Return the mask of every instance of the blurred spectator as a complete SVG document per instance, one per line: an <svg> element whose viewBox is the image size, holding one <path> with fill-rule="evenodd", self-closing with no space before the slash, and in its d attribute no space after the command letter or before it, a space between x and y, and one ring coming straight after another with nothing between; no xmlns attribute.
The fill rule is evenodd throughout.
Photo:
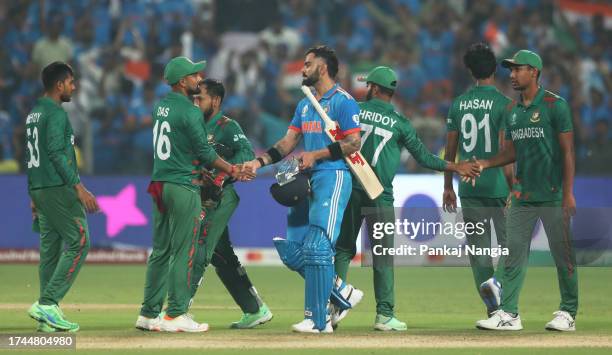
<svg viewBox="0 0 612 355"><path fill-rule="evenodd" d="M55 61L60 61L68 63L72 60L73 52L73 47L71 41L67 38L61 35L63 29L64 23L63 19L58 15L54 15L49 21L48 27L43 32L45 36L37 40L32 51L32 62L37 66L37 70L40 70L49 64Z"/></svg>
<svg viewBox="0 0 612 355"><path fill-rule="evenodd" d="M182 55L209 61L205 74L224 81L227 92L223 108L228 115L239 122L257 149L264 149L284 133L298 101L304 98L301 90L303 54L308 47L326 43L335 49L341 63L338 81L357 98L363 98L364 86L355 79L377 65L389 65L397 71L400 81L393 102L397 110L409 117L430 150L437 151L443 146L445 116L451 98L472 83L460 60L465 48L476 41L489 41L499 59L511 56L520 48L536 50L544 59L543 86L567 99L573 112L579 173L599 169L612 173L612 164L605 164L609 132L612 117L611 32L609 11L576 14L564 8L564 3L551 0L474 0L452 1L388 0L335 0L323 2L292 0L132 0L63 1L8 0L0 2L0 38L3 44L0 55L0 155L12 168L0 164L0 171L14 171L17 161L22 167L23 137L23 119L41 92L40 67L53 60L71 61L76 69L79 87L72 103L66 106L69 111L89 173L150 173L151 126L150 109L154 102L171 90L163 78L164 65L174 56ZM509 71L499 68L496 74L498 88L510 97L518 97L509 84ZM403 154L404 164L407 172L420 172L409 155ZM606 2L597 2L595 7L611 7ZM588 164L579 163L584 156Z"/></svg>

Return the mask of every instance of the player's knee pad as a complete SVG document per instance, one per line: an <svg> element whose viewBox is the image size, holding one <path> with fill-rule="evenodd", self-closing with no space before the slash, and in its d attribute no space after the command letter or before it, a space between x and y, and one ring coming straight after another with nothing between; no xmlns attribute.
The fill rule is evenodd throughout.
<svg viewBox="0 0 612 355"><path fill-rule="evenodd" d="M317 226L311 226L305 238L302 250L304 257L304 261L306 265L333 265L334 250L327 235L323 229Z"/></svg>
<svg viewBox="0 0 612 355"><path fill-rule="evenodd" d="M274 238L273 242L282 261L290 269L302 273L304 265L304 260L302 250L302 244L293 241L280 238Z"/></svg>

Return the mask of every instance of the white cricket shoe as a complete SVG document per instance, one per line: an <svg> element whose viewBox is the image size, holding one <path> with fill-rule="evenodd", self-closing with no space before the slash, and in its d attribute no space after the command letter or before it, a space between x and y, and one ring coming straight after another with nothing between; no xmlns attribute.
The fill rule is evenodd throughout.
<svg viewBox="0 0 612 355"><path fill-rule="evenodd" d="M487 312L490 314L499 308L501 302L501 298L502 288L500 283L493 277L487 280L480 285L479 290L480 297L481 297L487 308Z"/></svg>
<svg viewBox="0 0 612 355"><path fill-rule="evenodd" d="M321 331L315 328L315 325L313 320L307 318L302 321L296 324L292 325L292 331L300 333L333 333L333 330L330 319L328 319L326 325L325 329Z"/></svg>
<svg viewBox="0 0 612 355"><path fill-rule="evenodd" d="M162 331L171 332L205 332L209 329L209 325L206 323L199 323L195 322L190 314L186 313L181 315L174 318L171 318L167 315L162 318L160 323L160 327Z"/></svg>
<svg viewBox="0 0 612 355"><path fill-rule="evenodd" d="M520 317L518 314L515 318L510 314L502 310L498 310L492 313L491 317L485 320L481 320L476 322L476 326L478 329L491 330L521 330L523 329Z"/></svg>
<svg viewBox="0 0 612 355"><path fill-rule="evenodd" d="M546 330L561 331L576 331L575 325L575 321L571 315L568 312L559 310L553 313L554 317L551 321L546 324L545 328Z"/></svg>
<svg viewBox="0 0 612 355"><path fill-rule="evenodd" d="M344 319L347 315L350 309L354 308L358 303L360 303L364 295L364 292L360 290L349 284L347 284L339 293L351 304L351 308L343 310L336 306L332 305L331 312L331 323L334 328L338 325L340 321Z"/></svg>
<svg viewBox="0 0 612 355"><path fill-rule="evenodd" d="M136 322L135 327L138 329L148 331L158 331L162 330L160 328L161 318L160 316L153 318L148 318L141 315L139 315Z"/></svg>

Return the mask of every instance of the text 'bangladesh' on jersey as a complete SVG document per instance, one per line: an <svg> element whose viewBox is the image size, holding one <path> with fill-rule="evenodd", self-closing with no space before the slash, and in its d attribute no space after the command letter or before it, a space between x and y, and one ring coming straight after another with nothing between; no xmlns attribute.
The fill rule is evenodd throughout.
<svg viewBox="0 0 612 355"><path fill-rule="evenodd" d="M573 126L570 108L566 101L557 95L540 88L533 101L528 107L523 105L522 100L511 107L506 118L506 139L512 140L515 149L517 170L516 175L518 182L514 189L520 192L519 201L556 201L562 199L563 163L558 134L573 131Z"/></svg>
<svg viewBox="0 0 612 355"><path fill-rule="evenodd" d="M193 105L186 96L172 91L164 97L154 108L152 113L153 121L153 145L154 161L152 181L161 181L194 186L192 180L197 178L198 162L208 166L218 157L214 150L207 142L207 137L204 120L201 111Z"/></svg>
<svg viewBox="0 0 612 355"><path fill-rule="evenodd" d="M57 186L74 186L80 182L74 148L74 138L73 131L66 112L61 106L50 98L44 97L37 100L36 104L26 119L26 142L25 157L27 166L28 184L29 190Z"/></svg>
<svg viewBox="0 0 612 355"><path fill-rule="evenodd" d="M496 155L499 151L499 132L504 129L503 121L505 112L511 100L500 92L493 86L474 86L463 94L454 99L447 118L447 131L458 131L459 160L470 160L473 156L479 159L487 159ZM460 181L459 186L459 196L464 197L504 198L508 196L509 188L501 167L484 170L474 185Z"/></svg>
<svg viewBox="0 0 612 355"><path fill-rule="evenodd" d="M401 150L404 146L421 166L440 171L446 168L447 162L430 153L418 137L414 129L407 118L395 111L393 105L375 98L368 101L359 103L360 110L359 117L361 129L361 139L362 143L361 152L365 159L369 162L384 188L384 194L393 195L392 182L400 162ZM356 180L353 185L355 189L364 189Z"/></svg>

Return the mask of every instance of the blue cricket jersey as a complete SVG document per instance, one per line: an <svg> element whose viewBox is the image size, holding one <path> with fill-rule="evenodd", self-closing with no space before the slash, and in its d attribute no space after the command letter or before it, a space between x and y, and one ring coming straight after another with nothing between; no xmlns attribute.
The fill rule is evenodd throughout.
<svg viewBox="0 0 612 355"><path fill-rule="evenodd" d="M341 134L346 135L356 132L360 132L359 117L359 106L352 96L345 91L336 83L330 90L323 95L319 102L330 118L338 123ZM324 122L308 99L304 98L298 104L289 128L302 134L304 142L305 151L316 151L327 147L332 141L324 131L325 127ZM333 161L327 159L317 161L312 170L347 170L348 168L343 159Z"/></svg>

